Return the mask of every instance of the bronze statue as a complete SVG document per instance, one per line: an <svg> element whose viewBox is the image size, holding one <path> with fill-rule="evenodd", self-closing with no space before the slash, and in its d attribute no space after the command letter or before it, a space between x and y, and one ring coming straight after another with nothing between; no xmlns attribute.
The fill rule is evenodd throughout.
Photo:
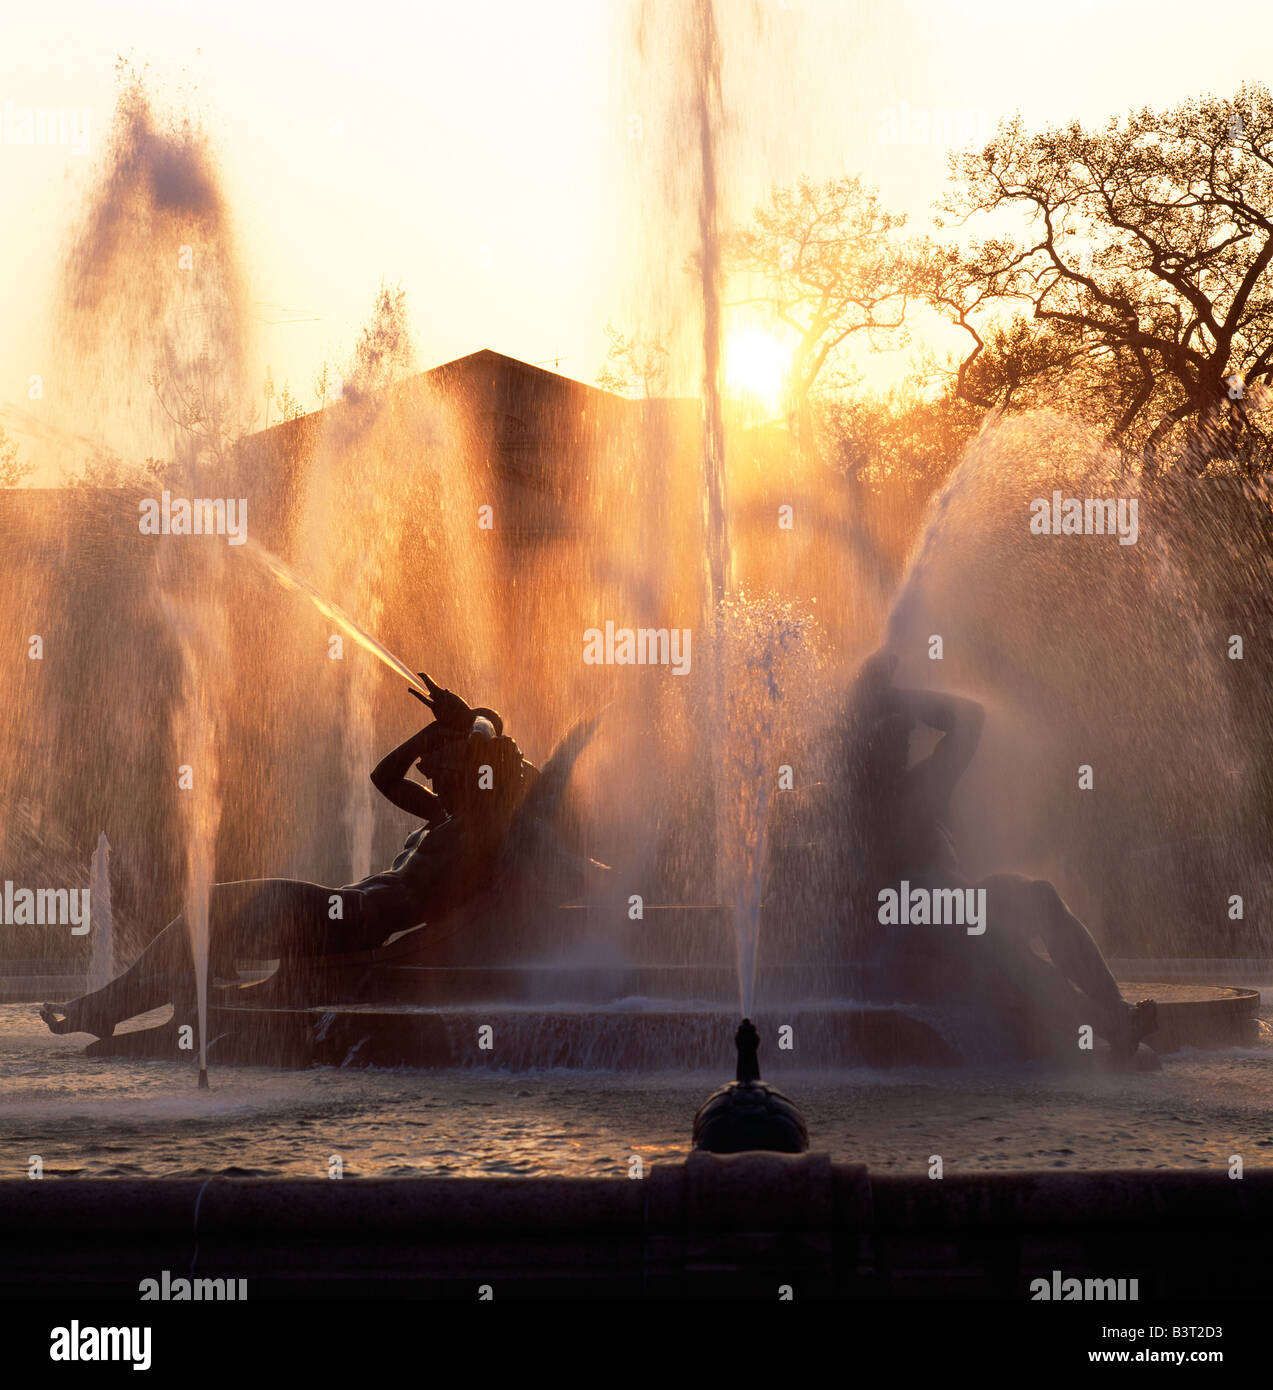
<svg viewBox="0 0 1273 1390"><path fill-rule="evenodd" d="M595 729L596 718L578 723L563 740L542 773L523 757L495 710L472 706L421 673L428 695L411 690L434 714L434 720L385 756L370 775L374 785L391 803L422 821L388 869L337 889L286 878L214 884L209 901L209 978L235 978L237 960L279 959L282 976L297 962L374 949L420 925L452 919L465 905L508 879L532 850L541 858L555 854L569 868L603 867L579 863L545 828L576 759ZM172 1002L177 1014L189 1016L196 1006L190 934L183 914L166 926L128 970L99 990L61 1004L43 1004L40 1015L54 1034L84 1032L108 1038L118 1023ZM428 788L409 775L417 767L432 786Z"/></svg>
<svg viewBox="0 0 1273 1390"><path fill-rule="evenodd" d="M1077 1046L1077 1028L1086 1022L1122 1059L1132 1059L1142 1038L1157 1027L1153 1001L1128 1005L1093 938L1050 882L1014 874L995 874L972 887L986 902L988 926L975 938L942 924L882 925L876 910L879 891L900 885L937 892L966 891L948 825L952 792L978 749L985 713L977 702L939 692L899 689L893 682L898 657L882 650L863 662L851 696L849 752L844 772L844 801L838 808L856 827L853 851L859 867L851 911L853 946L869 961L876 993L906 1000L913 981L936 982L941 996L1016 1015L1030 1045L1054 1052ZM909 734L922 724L941 735L931 754L910 766ZM1047 959L1031 948L1037 939Z"/></svg>

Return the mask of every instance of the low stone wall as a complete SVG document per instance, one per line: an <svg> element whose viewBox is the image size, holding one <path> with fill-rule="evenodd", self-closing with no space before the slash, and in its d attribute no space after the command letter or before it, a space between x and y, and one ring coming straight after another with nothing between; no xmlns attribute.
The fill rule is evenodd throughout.
<svg viewBox="0 0 1273 1390"><path fill-rule="evenodd" d="M248 1300L288 1298L490 1297L647 1298L987 1298L1028 1300L1035 1279L1135 1280L1136 1300L1263 1298L1264 1256L1273 1219L1273 1170L1247 1173L1240 1181L1212 1171L1032 1172L929 1178L877 1175L823 1155L693 1155L683 1164L654 1167L642 1179L200 1180L0 1182L0 1293L6 1298L137 1298L146 1279L242 1280Z"/></svg>

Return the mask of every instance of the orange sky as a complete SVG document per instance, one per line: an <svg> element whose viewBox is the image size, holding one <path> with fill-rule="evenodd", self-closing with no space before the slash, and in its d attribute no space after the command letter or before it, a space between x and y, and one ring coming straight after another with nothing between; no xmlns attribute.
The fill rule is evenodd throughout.
<svg viewBox="0 0 1273 1390"><path fill-rule="evenodd" d="M345 359L383 278L406 287L422 367L487 346L593 380L605 350L604 323L631 321L652 266L683 258L640 197L642 160L656 159L658 111L646 139L631 139L635 84L631 12L624 0L486 0L348 5L190 0L9 6L0 56L0 176L7 214L0 226L0 423L21 423L30 375L41 371L56 261L109 128L117 54L144 68L159 105L199 112L219 152L254 302L256 356L310 406L318 363ZM944 146L881 140L905 108L974 134L1019 111L1033 125L1079 117L1093 122L1142 104L1163 105L1268 75L1273 55L1273 12L1257 0L1238 0L1212 19L1180 0L1080 0L1061 9L1002 1L757 0L766 36L755 38L751 0L719 0L731 133L724 175L729 206L744 209L771 178L861 172L921 229L944 183ZM15 144L15 112L26 106L88 114L87 149ZM655 63L666 87L675 69L663 59Z"/></svg>

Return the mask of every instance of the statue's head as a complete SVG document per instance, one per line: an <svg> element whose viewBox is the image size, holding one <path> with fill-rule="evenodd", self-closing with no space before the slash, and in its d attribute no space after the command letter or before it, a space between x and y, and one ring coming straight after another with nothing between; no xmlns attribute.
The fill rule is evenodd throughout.
<svg viewBox="0 0 1273 1390"><path fill-rule="evenodd" d="M410 692L435 714L429 751L419 759L419 765L450 815L472 812L506 819L518 805L523 787L523 758L513 738L505 736L502 716L488 707L471 707L464 699L433 681L425 672L418 672L423 688L413 688Z"/></svg>
<svg viewBox="0 0 1273 1390"><path fill-rule="evenodd" d="M447 726L439 730L439 736L432 751L419 762L450 815L476 811L500 814L509 812L516 807L522 788L522 755L515 741L502 733L502 719L492 711L476 711L468 729Z"/></svg>

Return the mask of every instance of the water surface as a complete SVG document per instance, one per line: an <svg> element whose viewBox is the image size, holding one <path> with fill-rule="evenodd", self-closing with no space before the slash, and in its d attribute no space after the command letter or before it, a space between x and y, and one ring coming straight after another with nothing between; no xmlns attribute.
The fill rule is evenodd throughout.
<svg viewBox="0 0 1273 1390"><path fill-rule="evenodd" d="M81 1056L82 1039L50 1036L29 1004L0 1006L0 1174L21 1177L33 1153L42 1156L46 1177L326 1176L330 1155L340 1154L346 1176L627 1175L633 1154L649 1163L681 1160L687 1152L693 1112L723 1076L555 1070L536 1072L215 1068L210 1092L197 1092L193 1065L133 1060L94 1061ZM947 1173L1035 1168L1226 1168L1235 1153L1249 1166L1273 1162L1267 1098L1273 1091L1273 1049L1257 1048L1171 1056L1159 1073L1063 1075L1024 1065L958 1070L900 1069L786 1074L782 1085L806 1113L814 1148L882 1172L926 1172L931 1154L941 1154Z"/></svg>

